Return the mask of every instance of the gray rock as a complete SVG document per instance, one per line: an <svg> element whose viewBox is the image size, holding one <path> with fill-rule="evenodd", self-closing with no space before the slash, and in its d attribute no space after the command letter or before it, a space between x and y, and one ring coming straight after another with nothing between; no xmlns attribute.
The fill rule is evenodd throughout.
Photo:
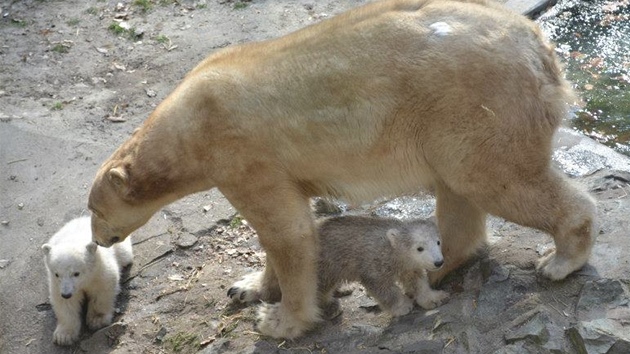
<svg viewBox="0 0 630 354"><path fill-rule="evenodd" d="M505 266L500 265L492 269L490 276L488 280L490 282L502 282L508 279L510 275L510 270L509 268Z"/></svg>
<svg viewBox="0 0 630 354"><path fill-rule="evenodd" d="M186 249L191 247L195 245L197 243L198 239L197 237L189 233L185 232L179 236L176 242L176 245L180 248Z"/></svg>
<svg viewBox="0 0 630 354"><path fill-rule="evenodd" d="M545 344L549 339L549 331L545 325L550 321L544 313L538 313L523 325L515 329L511 330L505 335L505 339L508 344L511 344L520 341L529 341L538 344Z"/></svg>
<svg viewBox="0 0 630 354"><path fill-rule="evenodd" d="M609 308L613 308L625 303L626 305L630 296L628 289L628 282L622 280L606 279L598 279L598 280L586 282L580 294L576 309L578 318L583 321L607 317L607 312Z"/></svg>
<svg viewBox="0 0 630 354"><path fill-rule="evenodd" d="M395 353L403 353L426 354L432 354L441 352L444 345L443 341L433 340L421 340L413 343L403 344L398 344L394 341L387 344L382 344L377 347L382 352L389 351Z"/></svg>
<svg viewBox="0 0 630 354"><path fill-rule="evenodd" d="M540 354L553 353L553 352L536 344L532 343L524 342L520 342L508 345L494 352L493 354Z"/></svg>
<svg viewBox="0 0 630 354"><path fill-rule="evenodd" d="M119 337L125 333L127 326L125 323L117 322L97 331L87 339L80 342L80 347L83 352L92 353L103 353L111 351L111 348L116 346Z"/></svg>
<svg viewBox="0 0 630 354"><path fill-rule="evenodd" d="M1 261L0 259L0 269L4 269L5 268L9 265L10 261L11 260L6 259L2 259Z"/></svg>
<svg viewBox="0 0 630 354"><path fill-rule="evenodd" d="M569 338L571 343L576 351L581 354L614 354L628 353L630 346L630 331L617 321L612 319L603 318L590 321L584 321L568 329L566 333Z"/></svg>
<svg viewBox="0 0 630 354"><path fill-rule="evenodd" d="M365 336L374 335L378 334L382 332L381 328L370 325L364 324L354 324L349 328L348 333L350 335L356 335Z"/></svg>
<svg viewBox="0 0 630 354"><path fill-rule="evenodd" d="M225 338L220 338L215 341L207 347L199 352L199 354L218 354L231 352L230 347L230 340L229 340Z"/></svg>

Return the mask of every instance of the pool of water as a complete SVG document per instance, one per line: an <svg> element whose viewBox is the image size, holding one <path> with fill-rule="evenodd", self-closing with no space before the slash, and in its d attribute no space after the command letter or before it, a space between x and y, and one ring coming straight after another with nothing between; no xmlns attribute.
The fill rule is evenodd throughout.
<svg viewBox="0 0 630 354"><path fill-rule="evenodd" d="M577 109L573 124L576 129L630 157L630 0L613 1L601 0L559 0L556 6L536 20L548 37L555 42L560 56L566 65L567 76L573 83L583 101Z"/></svg>

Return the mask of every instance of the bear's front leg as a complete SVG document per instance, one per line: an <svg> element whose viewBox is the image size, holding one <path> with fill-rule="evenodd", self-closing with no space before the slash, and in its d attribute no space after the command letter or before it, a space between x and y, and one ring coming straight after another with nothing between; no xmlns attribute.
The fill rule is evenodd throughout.
<svg viewBox="0 0 630 354"><path fill-rule="evenodd" d="M281 298L281 293L277 278L272 266L268 263L263 271L254 272L247 274L240 280L234 283L227 293L228 297L235 301L245 303L260 301L271 303L279 302Z"/></svg>
<svg viewBox="0 0 630 354"><path fill-rule="evenodd" d="M428 273L430 283L436 285L448 274L461 266L473 256L486 243L486 213L467 199L454 193L451 189L442 183L437 183L435 187L436 199L436 215L442 243L441 247L444 258L444 265L438 270Z"/></svg>
<svg viewBox="0 0 630 354"><path fill-rule="evenodd" d="M275 179L265 181L262 173L256 185L241 184L235 189L220 188L223 193L257 231L260 242L267 254L267 268L258 289L265 289L273 294L274 283L277 279L281 293L281 302L274 304L262 304L259 314L258 329L262 334L277 338L291 339L298 337L320 320L319 309L317 305L317 271L318 243L307 197L299 193L299 189L292 185L282 185ZM257 291L255 283L235 283L229 294L236 298L252 299L247 295L237 289L243 289L245 285L253 289L253 294Z"/></svg>
<svg viewBox="0 0 630 354"><path fill-rule="evenodd" d="M57 325L53 335L53 343L60 345L71 345L79 339L82 324L81 319L81 305L82 299L79 294L74 294L71 298L67 299L62 298L59 294L51 296L51 302L57 321Z"/></svg>
<svg viewBox="0 0 630 354"><path fill-rule="evenodd" d="M280 302L275 304L263 304L260 311L258 329L262 333L277 338L285 338L290 339L298 337L313 326L320 318L317 302L316 248L313 235L304 234L284 239L281 246L276 240L272 241L277 245L267 247L267 262L271 263L277 274L282 293L282 298Z"/></svg>

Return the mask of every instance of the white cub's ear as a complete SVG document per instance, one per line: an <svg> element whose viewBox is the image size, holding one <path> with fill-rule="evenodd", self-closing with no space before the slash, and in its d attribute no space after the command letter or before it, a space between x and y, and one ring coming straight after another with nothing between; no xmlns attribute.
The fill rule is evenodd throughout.
<svg viewBox="0 0 630 354"><path fill-rule="evenodd" d="M126 193L129 184L128 177L127 173L123 167L116 167L109 170L107 174L108 179L112 184L119 192Z"/></svg>
<svg viewBox="0 0 630 354"><path fill-rule="evenodd" d="M89 253L90 254L94 254L96 252L98 245L96 243L92 242L86 246L86 248Z"/></svg>
<svg viewBox="0 0 630 354"><path fill-rule="evenodd" d="M389 229L386 234L389 241L392 247L396 247L398 243L398 239L400 234L399 230L395 229Z"/></svg>
<svg viewBox="0 0 630 354"><path fill-rule="evenodd" d="M47 256L49 254L52 247L52 246L48 244L45 244L41 246L41 248Z"/></svg>

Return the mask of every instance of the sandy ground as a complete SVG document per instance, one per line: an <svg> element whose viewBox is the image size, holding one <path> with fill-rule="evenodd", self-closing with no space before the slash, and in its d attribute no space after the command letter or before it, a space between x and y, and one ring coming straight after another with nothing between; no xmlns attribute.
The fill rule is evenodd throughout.
<svg viewBox="0 0 630 354"><path fill-rule="evenodd" d="M252 230L233 216L235 211L217 191L209 191L183 199L159 212L152 221L133 235L136 259L126 278L118 306L117 324L98 333L85 332L80 343L66 348L51 345L55 319L48 302L46 278L40 246L69 219L87 213L86 201L91 181L100 163L135 129L193 66L212 51L233 44L276 37L366 2L362 0L343 1L305 1L301 0L237 2L218 0L90 1L0 0L0 223L0 353L160 353L205 351L210 352L365 352L372 350L400 351L380 342L365 345L358 339L384 328L410 330L418 326L433 327L432 318L419 309L400 323L374 311L374 303L358 288L342 302L346 312L336 322L323 325L315 334L294 343L261 338L255 331L255 308L235 306L224 296L231 283L247 272L260 269L265 259ZM485 261L517 264L531 280L536 278L532 267L537 255L536 245L549 245L548 237L501 222L493 224L502 241L492 247ZM614 242L629 222L621 216L629 210L624 188L601 192L600 199L609 209L600 212L608 225L603 237L612 240L596 250L593 266L600 276L621 277L627 269L627 255L614 251L622 265L611 266L607 255L620 247ZM422 350L467 348L469 352L501 346L495 339L482 340L485 346L465 345L457 339L423 343ZM444 286L456 295L444 313L456 314L471 296L456 280ZM515 237L525 232L529 238Z"/></svg>

